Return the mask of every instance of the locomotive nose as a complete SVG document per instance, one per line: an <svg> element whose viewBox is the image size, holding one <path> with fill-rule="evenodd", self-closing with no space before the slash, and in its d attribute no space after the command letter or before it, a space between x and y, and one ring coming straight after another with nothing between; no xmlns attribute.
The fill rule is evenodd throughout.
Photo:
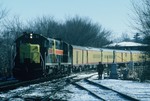
<svg viewBox="0 0 150 101"><path fill-rule="evenodd" d="M24 44L20 46L20 62L23 63L40 63L40 46L37 44Z"/></svg>

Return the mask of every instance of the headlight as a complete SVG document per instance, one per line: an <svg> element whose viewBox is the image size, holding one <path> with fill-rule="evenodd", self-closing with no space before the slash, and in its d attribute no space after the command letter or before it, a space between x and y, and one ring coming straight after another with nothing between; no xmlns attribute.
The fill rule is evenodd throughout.
<svg viewBox="0 0 150 101"><path fill-rule="evenodd" d="M33 35L31 32L30 36L31 40L33 38L32 34Z"/></svg>

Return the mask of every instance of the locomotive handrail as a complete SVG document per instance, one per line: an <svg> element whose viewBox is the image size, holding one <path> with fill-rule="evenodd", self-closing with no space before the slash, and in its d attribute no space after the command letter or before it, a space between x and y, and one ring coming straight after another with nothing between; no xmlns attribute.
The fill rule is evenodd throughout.
<svg viewBox="0 0 150 101"><path fill-rule="evenodd" d="M15 64L15 60L17 53L16 55L16 51L15 51L13 46L15 45L12 45L11 50L11 60L12 58L11 64L12 68L13 68Z"/></svg>
<svg viewBox="0 0 150 101"><path fill-rule="evenodd" d="M44 60L41 54L41 51L40 53L40 57L41 57L43 70L45 70Z"/></svg>

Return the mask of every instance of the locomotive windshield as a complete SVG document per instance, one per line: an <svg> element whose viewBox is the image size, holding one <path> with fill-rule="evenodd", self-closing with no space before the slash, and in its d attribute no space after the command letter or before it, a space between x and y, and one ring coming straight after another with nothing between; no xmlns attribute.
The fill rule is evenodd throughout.
<svg viewBox="0 0 150 101"><path fill-rule="evenodd" d="M40 63L40 48L38 44L31 44L25 43L27 44L22 44L20 47L20 63Z"/></svg>

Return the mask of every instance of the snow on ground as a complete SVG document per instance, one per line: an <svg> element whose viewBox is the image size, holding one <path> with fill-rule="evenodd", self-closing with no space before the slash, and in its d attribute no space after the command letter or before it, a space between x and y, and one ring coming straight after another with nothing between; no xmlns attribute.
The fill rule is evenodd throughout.
<svg viewBox="0 0 150 101"><path fill-rule="evenodd" d="M8 99L10 99L18 97L24 98L31 97L44 97L45 95L49 95L51 92L53 85L52 83L48 81L49 82L45 82L37 84L30 85L26 87L20 87L16 89L12 90L9 91L5 93L1 92L0 93L0 100L3 100L1 101Z"/></svg>
<svg viewBox="0 0 150 101"><path fill-rule="evenodd" d="M117 91L122 92L127 95L132 96L136 98L141 99L141 101L150 101L150 83L141 83L137 81L124 80L110 79L104 79L100 80L98 79L98 75L95 75L89 79L91 80L98 83L111 88ZM87 92L83 90L81 90L75 86L71 85L68 86L63 89L63 91L67 91L62 95L65 96L66 96L67 100L72 101L97 101L97 99L93 97ZM94 89L98 91L96 92L99 92L99 89ZM58 94L57 92L58 96L61 96ZM85 76L87 75L82 75ZM89 86L88 84L87 86Z"/></svg>
<svg viewBox="0 0 150 101"><path fill-rule="evenodd" d="M95 74L90 80L112 88L116 90L133 96L134 97L140 98L141 100L150 101L150 87L150 83L142 83L135 81L121 80L109 79L105 79L99 80L98 77L97 73L82 73L78 75L77 78L82 78ZM53 83L50 81L41 83L38 84L30 85L26 87L21 87L17 89L11 90L7 92L3 93L1 91L0 96L0 100L3 100L8 99L11 101L15 101L14 97L15 98L18 99L18 101L21 101L21 99L19 100L19 97L23 98L38 97L42 98L46 96L46 95L50 95L53 89L58 86L64 84L62 83L66 83L64 81L57 83ZM50 98L55 99L59 99L71 101L99 101L99 100L92 96L86 91L82 90L71 84L67 86L60 91L55 94L54 96L50 96ZM96 89L97 91L100 89ZM143 98L145 95L145 99ZM149 97L146 96L148 96L149 94ZM144 95L141 95L142 94Z"/></svg>
<svg viewBox="0 0 150 101"><path fill-rule="evenodd" d="M70 101L99 101L99 99L97 99L89 94L87 91L82 90L78 88L75 87L77 86L71 85L70 85L66 87L62 90L63 91L58 93L53 97L61 98L59 99Z"/></svg>
<svg viewBox="0 0 150 101"><path fill-rule="evenodd" d="M80 79L94 75L97 75L99 73L95 72L93 73L82 73L78 74L76 78L73 79Z"/></svg>
<svg viewBox="0 0 150 101"><path fill-rule="evenodd" d="M109 79L98 80L97 77L98 76L94 76L89 80L91 80L98 83L111 88L115 90L119 91L132 96L136 98L140 98L141 100L150 101L150 87L150 83L146 83L146 82L143 83L136 81L123 80ZM149 97L147 97L148 95Z"/></svg>
<svg viewBox="0 0 150 101"><path fill-rule="evenodd" d="M87 92L88 91L82 90L71 84L67 86L59 92L56 93L55 96L51 97L53 99L57 98L58 99L70 101L98 101L100 100L96 98L92 96L90 96L92 95ZM79 79L94 75L98 74L96 73L79 73L77 77L73 78L75 79Z"/></svg>
<svg viewBox="0 0 150 101"><path fill-rule="evenodd" d="M55 90L58 87L65 84L66 82L62 79L60 78L58 81L60 82L55 82L49 81L37 84L33 84L25 87L20 87L16 89L8 91L9 92L0 92L0 100L6 100L11 99L13 101L14 99L14 101L19 99L30 98L44 98L46 96L51 95L51 91L52 93L54 89ZM68 99L68 98L73 99L69 101L71 101L74 100L78 98L83 100L84 99L89 98L87 91L86 93L81 91L82 90L78 90L76 94L76 89L78 88L72 87L74 85L69 85L71 86L68 86L71 91L70 90L68 94L67 95L67 90L63 90L61 93L61 91L56 93L56 95L60 95L56 97L55 98L63 98ZM95 73L90 74L92 73L81 73L77 75L76 79L81 78L83 78L94 74ZM80 96L84 94L87 96ZM75 92L75 93L69 93L71 92ZM72 74L71 76L73 76ZM82 93L79 93L80 92ZM65 96L62 96L63 95ZM54 98L53 96L52 97Z"/></svg>

